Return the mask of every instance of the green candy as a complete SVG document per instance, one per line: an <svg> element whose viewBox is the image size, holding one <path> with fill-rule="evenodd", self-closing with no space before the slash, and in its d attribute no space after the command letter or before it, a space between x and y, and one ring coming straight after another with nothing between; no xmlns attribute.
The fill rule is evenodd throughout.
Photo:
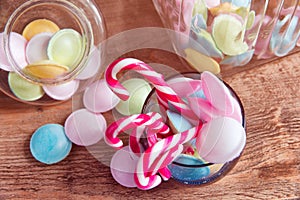
<svg viewBox="0 0 300 200"><path fill-rule="evenodd" d="M36 84L34 84L21 77L21 76L14 72L10 72L8 76L8 80L9 86L14 95L20 99L26 101L34 101L40 99L44 94L44 92L41 86Z"/></svg>
<svg viewBox="0 0 300 200"><path fill-rule="evenodd" d="M47 50L47 52L49 59L54 61L62 65L68 66L71 70L72 69L78 64L82 57L82 53L84 46L83 44L81 35L76 31L72 29L62 29L54 34L52 38L50 39L49 44Z"/></svg>
<svg viewBox="0 0 300 200"><path fill-rule="evenodd" d="M217 46L224 54L228 55L233 56L244 53L248 50L248 46L244 41L244 34L245 28L241 22L233 16L225 14L221 14L214 19L212 30L212 34Z"/></svg>
<svg viewBox="0 0 300 200"><path fill-rule="evenodd" d="M130 96L128 100L124 101L121 100L116 107L116 110L123 115L128 115L137 114L141 113L144 103L146 99L152 88L151 87L148 82L142 79L137 78L133 78L127 80L123 82L123 85L126 89L129 92Z"/></svg>

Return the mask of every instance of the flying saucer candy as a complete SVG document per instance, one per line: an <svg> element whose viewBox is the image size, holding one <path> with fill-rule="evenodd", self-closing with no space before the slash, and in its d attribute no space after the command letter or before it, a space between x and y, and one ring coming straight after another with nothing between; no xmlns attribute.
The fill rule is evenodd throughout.
<svg viewBox="0 0 300 200"><path fill-rule="evenodd" d="M58 124L46 124L37 129L32 136L30 142L30 150L34 158L39 161L46 164L54 164L59 162L66 158L69 154L71 150L72 146L72 144L68 139L65 134L64 127Z"/></svg>
<svg viewBox="0 0 300 200"><path fill-rule="evenodd" d="M124 101L121 100L116 107L116 110L120 113L124 115L128 115L141 113L142 109L143 106L146 99L152 88L151 87L148 82L142 79L136 78L131 78L133 79L126 80L123 84L124 86L130 94L130 96L128 100Z"/></svg>
<svg viewBox="0 0 300 200"><path fill-rule="evenodd" d="M49 59L54 61L62 65L68 66L71 69L79 62L82 56L83 43L81 35L76 31L72 29L62 29L53 35L53 36L49 42L48 48L47 50Z"/></svg>
<svg viewBox="0 0 300 200"><path fill-rule="evenodd" d="M132 154L130 151L129 146L125 146L114 154L111 160L110 167L112 176L117 182L123 186L132 188L137 186L134 180L134 175L136 164L137 166L138 159L133 159L135 158L131 156Z"/></svg>
<svg viewBox="0 0 300 200"><path fill-rule="evenodd" d="M52 61L48 60L45 60L38 62L27 65L24 69L25 72L32 76L39 78L45 79L49 79L56 78L68 72L69 68L63 65L61 65Z"/></svg>
<svg viewBox="0 0 300 200"><path fill-rule="evenodd" d="M48 59L47 53L47 49L49 41L51 38L53 34L51 33L40 33L31 38L26 47L26 58L29 64L37 62Z"/></svg>
<svg viewBox="0 0 300 200"><path fill-rule="evenodd" d="M214 20L212 28L212 34L217 46L224 54L232 56L244 53L248 50L248 45L244 42L243 33L242 33L244 29L243 24L235 17L231 15L225 14L219 14Z"/></svg>
<svg viewBox="0 0 300 200"><path fill-rule="evenodd" d="M28 41L34 36L40 33L44 33L46 32L50 33L54 33L58 31L59 31L59 27L53 22L49 20L45 19L38 19L33 21L28 24L27 25L24 29L22 34Z"/></svg>
<svg viewBox="0 0 300 200"><path fill-rule="evenodd" d="M74 95L77 90L79 86L79 81L77 80L73 80L62 84L56 85L43 85L43 88L46 94L50 97L56 100L66 100L70 98Z"/></svg>
<svg viewBox="0 0 300 200"><path fill-rule="evenodd" d="M213 119L204 125L197 139L196 144L197 150L199 154L205 161L215 163L224 163L232 160L238 157L241 153L246 143L246 135L244 127L237 121L231 118L225 117L221 117Z"/></svg>
<svg viewBox="0 0 300 200"><path fill-rule="evenodd" d="M34 101L40 99L44 94L44 92L41 86L30 82L27 80L21 77L21 76L14 72L10 72L8 76L8 80L9 86L14 95L20 99L26 101Z"/></svg>
<svg viewBox="0 0 300 200"><path fill-rule="evenodd" d="M86 108L90 111L96 113L105 112L112 109L113 108L118 104L120 100L110 89L107 85L104 79L102 79L95 82L86 89L84 93L83 99L83 103Z"/></svg>
<svg viewBox="0 0 300 200"><path fill-rule="evenodd" d="M97 143L97 142L103 138L107 125L106 121L102 114L96 114L91 112L86 109L81 109L72 113L67 119L65 123L65 131L68 138L74 143L78 145L85 146L89 146Z"/></svg>

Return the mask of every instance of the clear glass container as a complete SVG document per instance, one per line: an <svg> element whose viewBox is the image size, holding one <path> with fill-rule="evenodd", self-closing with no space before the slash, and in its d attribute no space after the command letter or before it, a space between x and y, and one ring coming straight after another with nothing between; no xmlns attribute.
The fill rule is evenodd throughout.
<svg viewBox="0 0 300 200"><path fill-rule="evenodd" d="M5 26L0 28L2 36L0 41L3 54L6 58L11 69L8 70L0 66L0 90L12 98L21 102L36 105L51 105L62 102L62 99L49 97L47 93L37 100L25 100L17 97L11 89L8 80L9 73L13 72L17 74L25 80L35 85L40 85L42 88L47 87L53 88L53 87L65 85L72 81L78 82L78 86L75 93L82 90L103 72L102 60L103 48L100 44L106 37L106 29L104 20L100 11L96 4L93 0L50 0L46 1L42 0L30 0L21 2L12 6L12 13L7 14L8 18ZM79 56L77 61L63 74L53 77L43 77L28 72L18 61L15 55L18 49L13 47L15 33L22 35L27 25L36 20L49 20L55 23L59 28L59 30L65 30L67 29L75 31L80 34L80 49L76 50ZM27 40L25 45L27 46L29 40ZM73 94L66 99L72 98ZM26 63L29 65L28 58ZM49 48L47 52L49 57ZM92 71L88 75L88 71ZM87 68L94 68L88 70ZM58 94L60 91L56 91Z"/></svg>
<svg viewBox="0 0 300 200"><path fill-rule="evenodd" d="M179 155L168 167L172 174L172 178L181 183L186 184L198 185L202 185L214 182L220 179L226 175L237 163L241 155L231 161L225 163L217 164L211 163L204 160L197 154L191 155L187 152ZM159 112L162 116L166 116L164 109L159 105L154 88L149 95L144 105L143 109L143 113L154 112ZM237 94L235 92L228 84L224 83L230 91L232 96L236 99L239 105L241 113L242 119L242 124L245 129L246 127L246 123L244 110L243 105ZM201 73L193 72L187 72L189 73L184 73L168 78L168 81L170 81L174 78L182 77L191 78L197 80L201 79ZM187 149L189 147L195 149L195 143L191 142L185 145ZM144 141L143 146L148 143ZM165 119L167 123L168 123L168 119Z"/></svg>
<svg viewBox="0 0 300 200"><path fill-rule="evenodd" d="M285 56L300 45L299 37L300 35L300 24L299 20L300 14L300 2L297 0L273 0L271 1L251 0L153 0L156 9L162 20L165 27L176 31L182 33L181 37L172 38L175 45L176 50L183 53L191 65L199 71L203 68L201 65L237 66L243 66L255 59L264 59Z"/></svg>

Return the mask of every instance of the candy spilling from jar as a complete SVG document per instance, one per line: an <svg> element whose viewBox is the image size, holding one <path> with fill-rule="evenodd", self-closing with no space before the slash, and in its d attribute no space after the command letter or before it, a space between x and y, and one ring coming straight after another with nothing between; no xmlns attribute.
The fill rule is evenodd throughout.
<svg viewBox="0 0 300 200"><path fill-rule="evenodd" d="M153 0L153 1L166 27L182 33L187 36L179 36L175 44L181 44L176 47L185 52L187 61L196 69L201 72L207 70L217 74L220 70L220 65L241 66L246 65L252 58L255 54L258 58L265 59L274 56L282 56L287 55L296 45L299 45L300 29L299 24L300 10L300 6L292 6L287 8L275 7L273 10L264 8L267 4L259 7L249 0L240 1L224 0L195 0L191 1L187 0Z"/></svg>
<svg viewBox="0 0 300 200"><path fill-rule="evenodd" d="M45 19L37 19L26 25L22 33L12 32L8 35L7 48L5 53L4 33L0 33L0 68L8 73L8 84L10 89L15 96L21 100L26 101L34 101L43 97L45 93L54 100L65 100L70 98L78 89L80 80L88 79L96 74L100 66L100 51L94 46L85 65L81 71L71 80L61 82L63 83L46 84L35 80L55 80L66 76L74 71L83 58L84 51L86 47L82 35L75 30L70 28L65 28L61 29L52 21ZM9 51L12 57L7 56Z"/></svg>
<svg viewBox="0 0 300 200"><path fill-rule="evenodd" d="M118 149L112 158L110 165L112 175L119 184L128 187L136 187L143 190L147 190L156 187L163 181L169 180L171 176L178 179L201 177L207 177L211 171L217 172L224 163L231 161L240 156L246 142L246 134L243 125L243 114L240 105L223 82L210 72L203 72L200 79L194 79L182 77L174 78L166 82L163 75L155 71L147 64L139 60L131 58L117 60L107 67L104 79L94 83L86 90L83 97L85 108L75 111L69 116L64 125L63 134L58 136L69 139L57 140L58 134L47 134L39 140L36 135L43 135L44 128L38 129L33 135L30 143L31 151L34 157L41 162L48 164L56 163L64 159L70 152L70 147L65 150L59 150L62 144L69 147L71 143L83 146L93 145L103 139L108 146ZM142 75L155 89L161 112L148 112L140 114L129 114L118 119L107 127L106 121L102 114L116 107L120 101L130 98L130 94L117 78L118 73L126 70L132 70ZM187 165L191 163L204 164L215 163L215 168L205 167L192 169L186 177L183 170L173 163L184 161ZM123 142L118 136L126 131L130 132L128 146L123 147ZM141 140L145 135L146 139L145 145ZM54 154L49 149L58 149ZM93 102L99 104L92 107ZM141 99L144 104L146 99ZM56 128L61 130L60 125ZM134 100L133 104L138 103Z"/></svg>

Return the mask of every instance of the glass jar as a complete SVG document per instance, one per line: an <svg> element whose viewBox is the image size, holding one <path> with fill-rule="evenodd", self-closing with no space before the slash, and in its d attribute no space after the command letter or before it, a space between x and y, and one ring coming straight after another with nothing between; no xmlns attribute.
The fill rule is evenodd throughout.
<svg viewBox="0 0 300 200"><path fill-rule="evenodd" d="M103 72L101 64L103 48L100 44L106 37L105 24L101 13L96 4L93 0L51 0L47 1L39 0L22 1L20 4L15 6L6 23L5 27L1 28L1 56L4 61L0 63L0 90L12 98L24 103L39 105L52 105L61 102L70 98L77 92L82 90ZM30 61L29 56L39 54L39 48L42 44L47 46L43 50L46 57L41 60ZM35 87L34 92L39 90L40 96L35 98L20 98L21 95L29 96L32 91L31 86ZM48 40L38 40L36 36L42 36L49 34ZM28 90L27 94L18 95L20 90ZM65 90L71 90L72 88L73 92L64 95ZM53 27L58 29L52 31ZM67 61L67 55L68 57L70 61ZM32 41L34 37L36 40Z"/></svg>
<svg viewBox="0 0 300 200"><path fill-rule="evenodd" d="M197 152L191 154L188 149L195 149L196 147L195 141L185 144L186 151L179 155L168 167L172 174L172 178L181 183L185 184L202 185L214 182L225 176L237 163L241 155L228 162L215 164L215 163L208 162L201 158ZM153 89L145 102L143 109L143 113L153 112L157 112L164 116L167 123L171 128L173 126L169 124L169 120L166 115L166 111L161 107L159 103L154 89ZM231 94L237 102L239 106L241 115L241 122L244 128L246 125L244 109L241 101L238 96L235 92L228 84L224 83L229 90ZM201 73L193 72L178 74L174 76L169 78L167 82L171 83L175 78L185 78L197 80L201 80ZM147 144L147 142L144 142L143 145ZM172 84L170 86L172 89ZM185 88L188 90L190 88Z"/></svg>
<svg viewBox="0 0 300 200"><path fill-rule="evenodd" d="M176 38L172 38L176 50L185 54L186 61L200 72L206 65L206 68L212 67L216 68L227 65L232 66L242 66L248 64L253 57L257 59L264 59L285 56L294 49L296 45L300 45L299 37L300 35L300 25L299 21L300 13L300 2L296 0L275 0L271 1L249 0L153 0L156 9L162 20L165 27L176 31L181 34Z"/></svg>

